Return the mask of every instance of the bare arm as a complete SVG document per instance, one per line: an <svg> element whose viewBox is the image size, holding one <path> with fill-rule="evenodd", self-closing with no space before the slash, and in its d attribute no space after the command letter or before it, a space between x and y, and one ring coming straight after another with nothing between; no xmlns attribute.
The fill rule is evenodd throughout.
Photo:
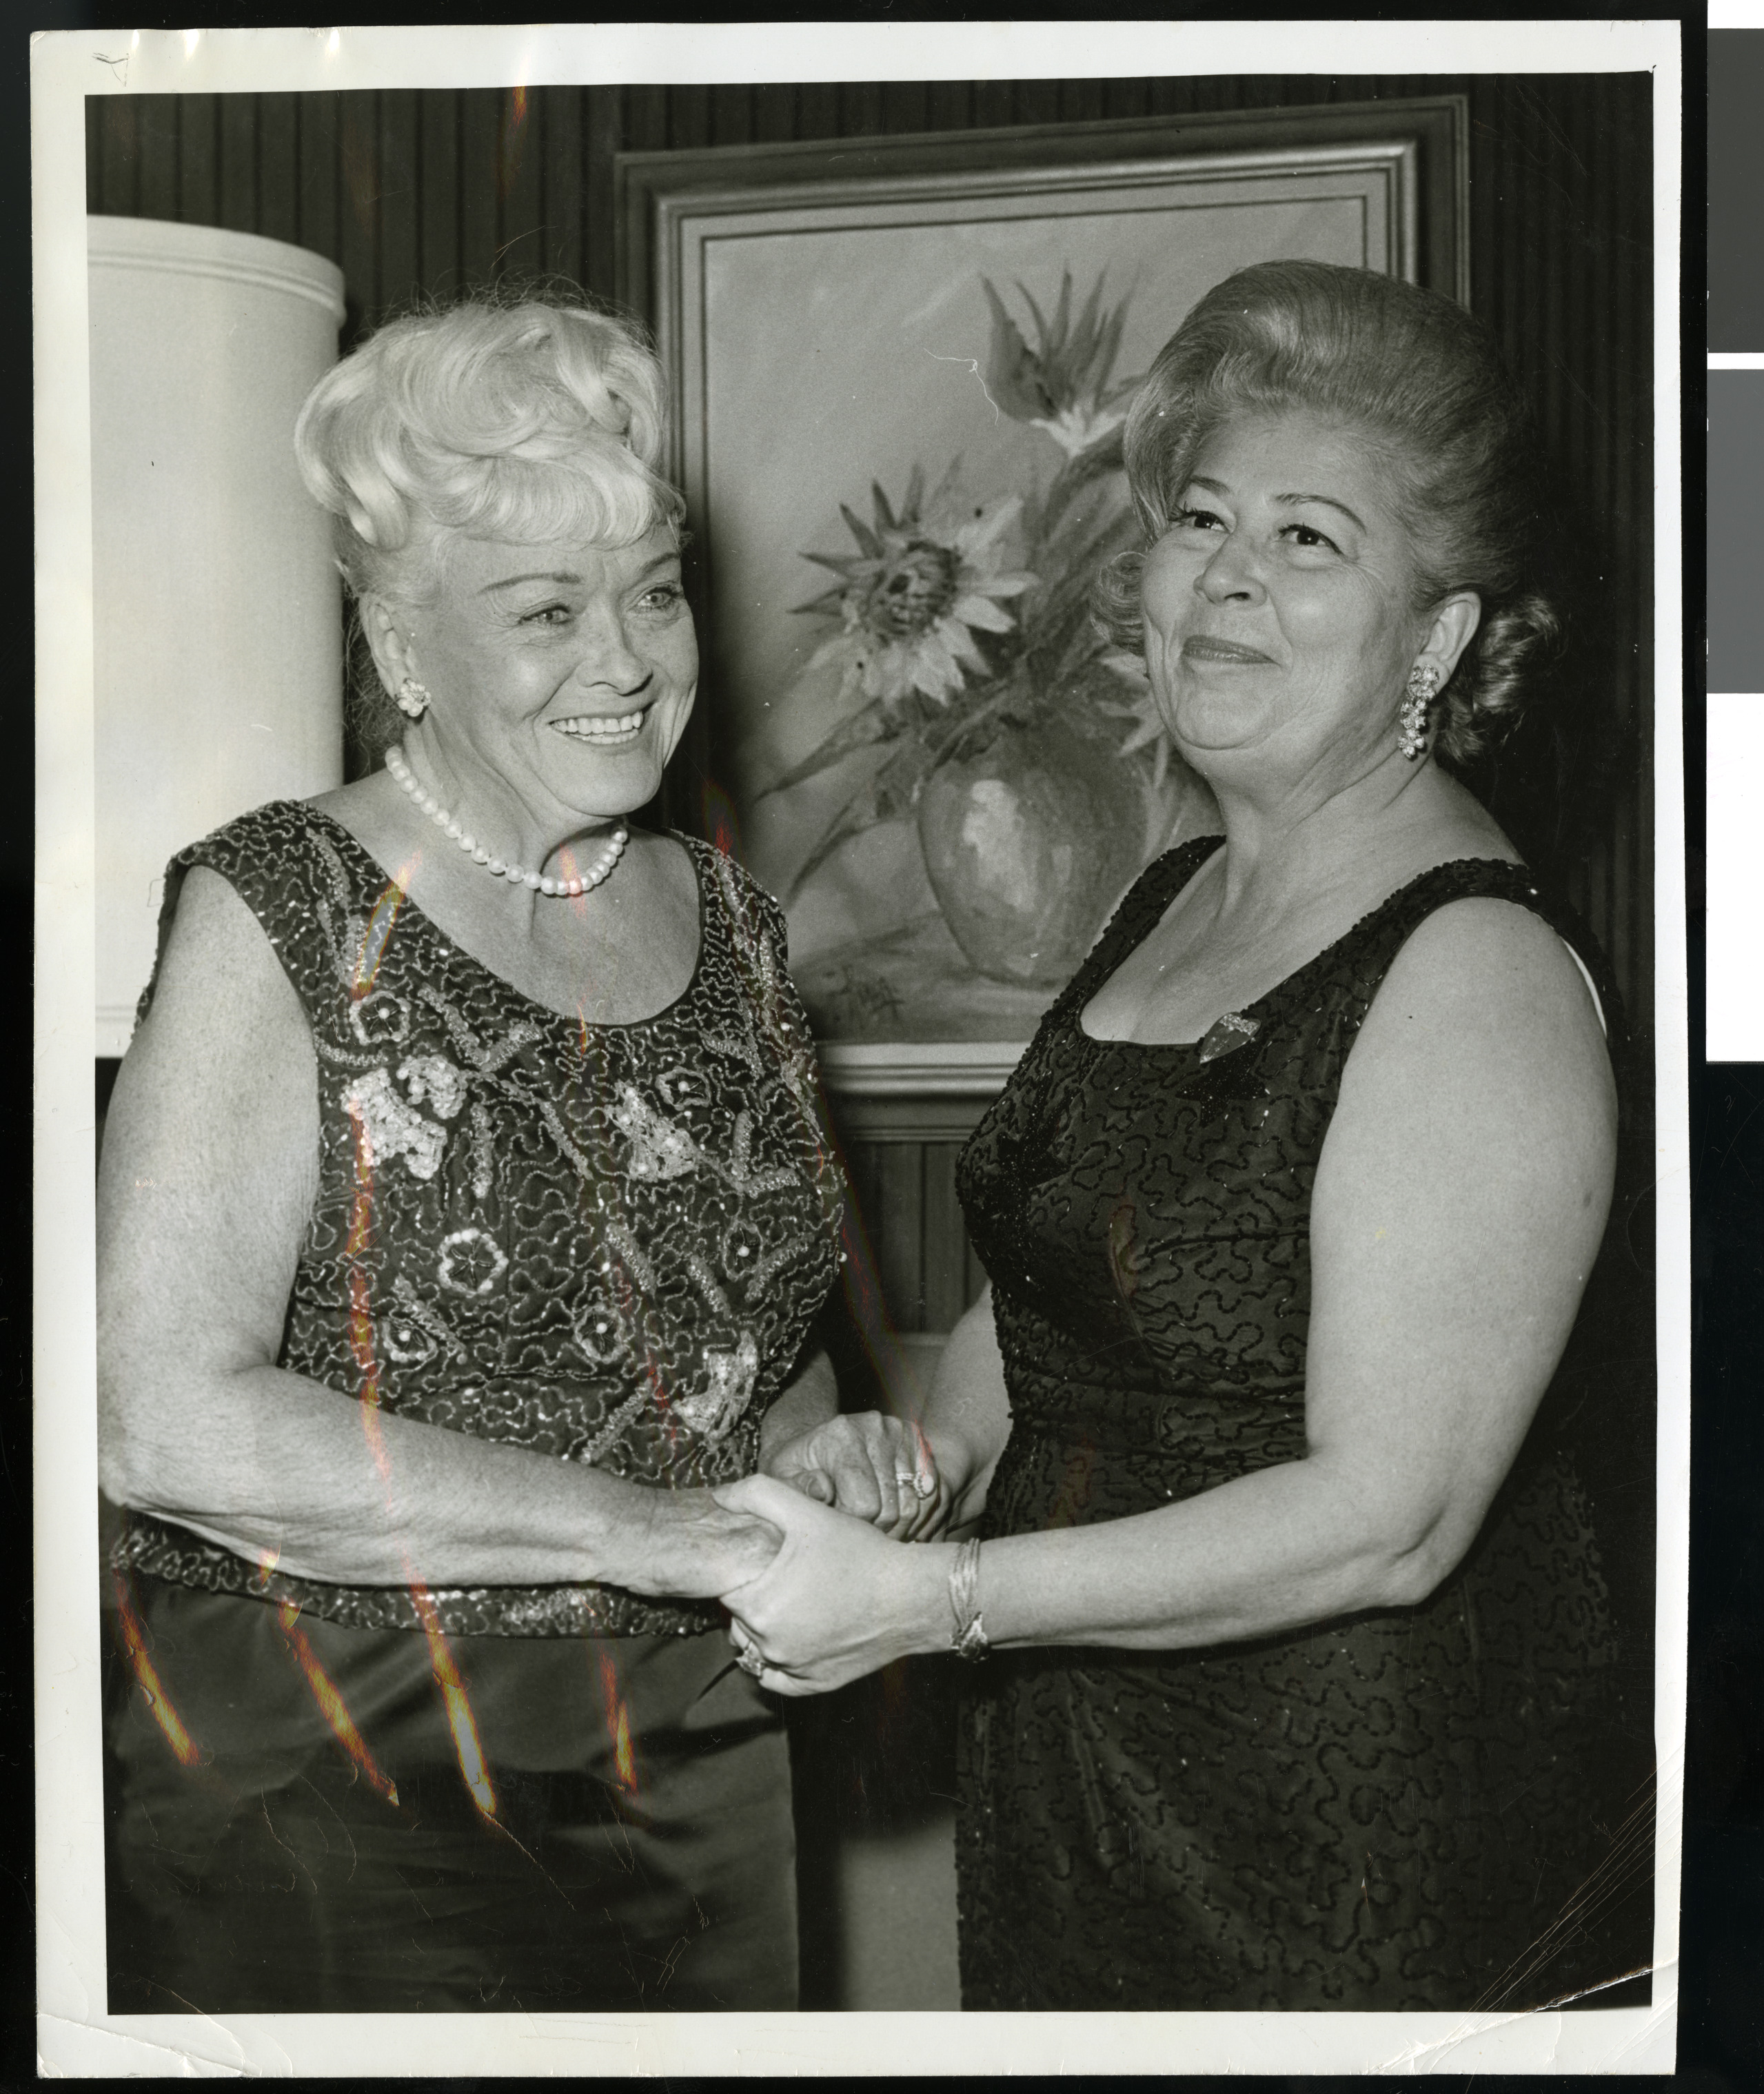
<svg viewBox="0 0 1764 2094"><path fill-rule="evenodd" d="M670 1492L626 1483L592 1468L402 1418L274 1366L315 1182L318 1122L315 1055L301 1006L250 910L220 876L198 867L186 877L151 1010L120 1070L106 1132L99 1191L99 1373L101 1483L117 1501L163 1514L249 1557L273 1556L285 1571L337 1582L460 1585L606 1580L654 1595L710 1596L770 1560L777 1537L760 1521L721 1510L706 1491Z"/></svg>
<svg viewBox="0 0 1764 2094"><path fill-rule="evenodd" d="M1361 1609L1419 1602L1462 1557L1513 1460L1565 1344L1608 1212L1614 1148L1614 1098L1599 1022L1573 964L1545 925L1505 904L1471 900L1431 917L1399 954L1351 1053L1314 1189L1306 1458L1257 1472L1162 1510L1118 1521L989 1541L983 1554L980 1597L991 1640L1179 1649L1269 1634ZM792 1519L776 1564L729 1603L784 1666L800 1660L804 1687L831 1685L904 1650L948 1646L947 1549L859 1562L853 1537L830 1533L809 1506ZM867 1588L871 1623L841 1618L832 1597L814 1605L797 1566L813 1563L816 1592ZM769 1510L763 1482L733 1487L727 1501Z"/></svg>

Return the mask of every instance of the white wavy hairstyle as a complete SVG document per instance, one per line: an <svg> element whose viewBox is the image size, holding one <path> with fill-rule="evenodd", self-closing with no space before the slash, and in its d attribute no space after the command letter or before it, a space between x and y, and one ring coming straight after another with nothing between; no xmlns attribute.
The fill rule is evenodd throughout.
<svg viewBox="0 0 1764 2094"><path fill-rule="evenodd" d="M632 543L661 522L678 528L684 503L658 472L667 430L664 375L647 342L632 323L593 307L573 286L562 291L474 292L450 306L420 311L389 320L318 381L304 404L293 434L297 460L307 489L332 517L336 561L351 593L418 602L438 585L440 553L452 536L535 541L567 537L609 545Z"/></svg>

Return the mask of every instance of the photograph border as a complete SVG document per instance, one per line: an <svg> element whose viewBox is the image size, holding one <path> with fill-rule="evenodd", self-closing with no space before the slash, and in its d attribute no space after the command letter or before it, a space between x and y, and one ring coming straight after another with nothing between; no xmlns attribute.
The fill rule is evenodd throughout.
<svg viewBox="0 0 1764 2094"><path fill-rule="evenodd" d="M56 33L32 40L32 198L37 548L35 1475L39 2064L59 2077L253 2071L397 2075L1088 2072L1653 2074L1672 2070L1679 1968L1679 1882L1687 1653L1690 1287L1683 667L1679 237L1684 218L1683 32L1677 20L1092 22ZM558 83L1053 79L1151 72L1248 76L1365 70L1488 75L1646 71L1655 80L1655 985L1659 1349L1658 1733L1662 1778L1651 2007L1544 2014L1062 2014L1029 2016L107 2016L103 1998L92 1242L93 736L82 102L91 93L332 91Z"/></svg>

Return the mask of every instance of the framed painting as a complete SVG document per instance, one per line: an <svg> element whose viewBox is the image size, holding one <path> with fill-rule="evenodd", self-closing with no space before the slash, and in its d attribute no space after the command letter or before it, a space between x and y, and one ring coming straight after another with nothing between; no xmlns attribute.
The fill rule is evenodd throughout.
<svg viewBox="0 0 1764 2094"><path fill-rule="evenodd" d="M619 156L623 294L651 319L675 389L673 473L687 495L705 660L696 745L702 817L786 905L793 971L815 1019L829 1086L850 1094L984 1094L996 1088L1130 882L1151 857L1210 821L1206 789L1170 759L1137 656L1109 643L1088 608L1096 571L1138 540L1120 455L1121 426L1144 371L1198 297L1242 265L1277 258L1317 258L1388 272L1465 298L1466 111L1459 97L1218 118Z"/></svg>

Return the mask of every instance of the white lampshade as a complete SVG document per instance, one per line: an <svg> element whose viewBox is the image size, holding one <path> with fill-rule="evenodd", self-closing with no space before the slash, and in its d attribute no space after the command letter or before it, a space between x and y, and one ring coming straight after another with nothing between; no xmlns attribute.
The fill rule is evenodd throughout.
<svg viewBox="0 0 1764 2094"><path fill-rule="evenodd" d="M165 863L178 849L267 799L306 797L342 780L341 605L326 517L303 490L292 455L293 422L311 386L336 358L343 277L334 264L303 249L235 232L154 220L93 216L89 221L96 749L97 1054L120 1055L153 967Z"/></svg>

